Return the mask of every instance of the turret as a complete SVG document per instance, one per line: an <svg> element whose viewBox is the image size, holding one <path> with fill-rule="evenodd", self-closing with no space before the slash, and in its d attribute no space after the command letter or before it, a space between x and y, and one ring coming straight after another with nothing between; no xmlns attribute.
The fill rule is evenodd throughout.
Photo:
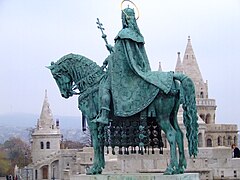
<svg viewBox="0 0 240 180"><path fill-rule="evenodd" d="M159 60L159 64L158 71L162 71L161 62Z"/></svg>
<svg viewBox="0 0 240 180"><path fill-rule="evenodd" d="M59 127L59 120L57 120L55 125L50 107L49 102L48 104L47 90L45 90L45 95L40 116L40 117L37 122L37 125L32 135L32 144L31 148L32 152L33 162L34 163L45 158L52 153L57 151L60 150L61 135Z"/></svg>
<svg viewBox="0 0 240 180"><path fill-rule="evenodd" d="M193 50L191 40L189 35L188 38L186 49L184 55L182 63L181 60L179 51L178 54L176 66L175 71L177 72L181 72L185 74L190 77L193 81L195 85L196 97L196 101L197 105L198 113L205 123L210 124L214 124L215 122L215 114L216 106L215 99L209 99L208 94L208 83L203 81L202 75L196 59L196 57Z"/></svg>
<svg viewBox="0 0 240 180"><path fill-rule="evenodd" d="M178 72L183 73L183 68L180 56L180 52L178 52L177 55L177 61L175 69L175 72Z"/></svg>

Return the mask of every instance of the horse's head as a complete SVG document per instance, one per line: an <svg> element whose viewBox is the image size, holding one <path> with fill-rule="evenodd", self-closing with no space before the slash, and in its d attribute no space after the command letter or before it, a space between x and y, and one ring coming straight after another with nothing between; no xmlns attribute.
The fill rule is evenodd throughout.
<svg viewBox="0 0 240 180"><path fill-rule="evenodd" d="M59 88L60 92L62 96L62 97L67 98L71 97L75 92L72 90L73 86L73 82L71 77L67 69L64 65L64 63L56 63L52 62L50 66L49 66L46 68L50 69L53 76Z"/></svg>
<svg viewBox="0 0 240 180"><path fill-rule="evenodd" d="M106 72L94 62L91 60L81 55L72 54L68 54L59 59L56 63L52 62L50 66L46 68L50 69L53 76L60 90L61 95L65 98L68 98L73 95L79 95L85 91L89 91L98 84ZM76 89L79 92L75 92Z"/></svg>

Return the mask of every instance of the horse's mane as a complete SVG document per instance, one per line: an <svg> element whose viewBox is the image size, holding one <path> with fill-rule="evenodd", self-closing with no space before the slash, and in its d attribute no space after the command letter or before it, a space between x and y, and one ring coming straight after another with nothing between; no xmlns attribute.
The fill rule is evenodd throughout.
<svg viewBox="0 0 240 180"><path fill-rule="evenodd" d="M104 70L93 61L89 59L84 56L76 54L74 54L70 53L72 54L68 54L59 59L55 64L56 65L58 65L54 67L60 69L64 72L68 72L75 81L75 83L77 83L81 81L85 81L84 79L88 78L90 76L96 76L96 74L102 74Z"/></svg>
<svg viewBox="0 0 240 180"><path fill-rule="evenodd" d="M70 53L70 54L65 55L59 59L59 60L55 63L59 65L65 62L68 63L69 61L71 61L69 62L74 61L79 63L80 62L89 64L94 63L93 61L89 59L84 56L77 54Z"/></svg>

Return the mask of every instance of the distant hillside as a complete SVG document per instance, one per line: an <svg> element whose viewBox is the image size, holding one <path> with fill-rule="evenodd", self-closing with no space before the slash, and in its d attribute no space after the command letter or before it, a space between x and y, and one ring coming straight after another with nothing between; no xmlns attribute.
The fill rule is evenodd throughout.
<svg viewBox="0 0 240 180"><path fill-rule="evenodd" d="M28 143L30 143L31 135L31 130L34 128L20 127L14 127L4 126L0 126L0 144L2 144L7 140L8 140L13 137L22 139L24 141ZM84 143L87 139L87 135L79 128L75 128L71 129L60 129L62 136L63 134L63 138L64 142L66 140L76 141Z"/></svg>
<svg viewBox="0 0 240 180"><path fill-rule="evenodd" d="M7 140L12 137L18 137L27 142L29 142L30 136L30 130L35 128L36 126L37 120L39 119L39 115L31 114L17 113L14 113L10 114L0 114L0 143L4 143ZM85 136L82 131L81 126L81 117L71 116L54 116L54 120L59 119L60 123L60 128L61 132L63 135L64 140L81 141L82 141Z"/></svg>
<svg viewBox="0 0 240 180"><path fill-rule="evenodd" d="M0 126L17 127L25 127L29 128L30 127L34 128L35 127L40 115L33 114L17 113L11 113L7 114L0 114ZM55 119L53 120L59 119L60 123L60 128L62 129L81 128L81 118L80 114L79 117L73 116L59 116L57 115L53 117Z"/></svg>

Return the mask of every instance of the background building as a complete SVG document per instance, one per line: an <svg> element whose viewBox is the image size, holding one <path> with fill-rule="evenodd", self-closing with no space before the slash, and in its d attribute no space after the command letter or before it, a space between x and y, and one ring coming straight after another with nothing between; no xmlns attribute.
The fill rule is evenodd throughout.
<svg viewBox="0 0 240 180"><path fill-rule="evenodd" d="M238 134L237 125L233 124L216 124L215 119L215 115L217 106L215 100L208 97L208 81L204 82L192 46L191 41L189 36L183 60L181 60L180 53L177 53L177 61L175 71L184 73L190 77L194 82L196 90L196 100L199 117L198 121L199 125L199 153L197 158L192 158L188 157L187 149L185 150L188 166L186 172L199 172L202 179L221 179L225 177L236 179L240 179L240 159L232 159L232 152L230 145L238 142ZM33 162L27 167L31 170L32 176L28 179L69 179L73 176L85 173L86 168L92 164L93 156L93 151L91 148L77 149L65 149L61 148L62 137L60 132L59 121L54 122L47 98L47 93L46 91L41 114L37 126L32 135L32 156ZM163 133L163 139L165 146L163 156L157 153L148 155L131 154L131 155L106 155L106 167L103 172L127 173L136 172L163 172L167 166L169 159L169 147ZM185 134L185 128L183 124L182 109L180 108L178 115L178 120L181 128ZM185 148L187 148L187 138L184 139ZM159 71L163 70L159 62Z"/></svg>
<svg viewBox="0 0 240 180"><path fill-rule="evenodd" d="M193 81L195 85L196 95L197 110L201 120L199 120L200 126L199 137L198 135L199 141L199 147L208 147L225 146L230 147L232 143L238 144L238 132L237 125L233 124L216 124L215 116L217 107L215 99L209 98L208 91L208 81L204 82L202 76L200 69L197 62L196 57L193 50L190 37L188 37L188 41L182 62L180 56L180 52L178 52L177 62L175 69L176 72L181 72L189 76ZM202 121L204 121L206 128L202 127Z"/></svg>

